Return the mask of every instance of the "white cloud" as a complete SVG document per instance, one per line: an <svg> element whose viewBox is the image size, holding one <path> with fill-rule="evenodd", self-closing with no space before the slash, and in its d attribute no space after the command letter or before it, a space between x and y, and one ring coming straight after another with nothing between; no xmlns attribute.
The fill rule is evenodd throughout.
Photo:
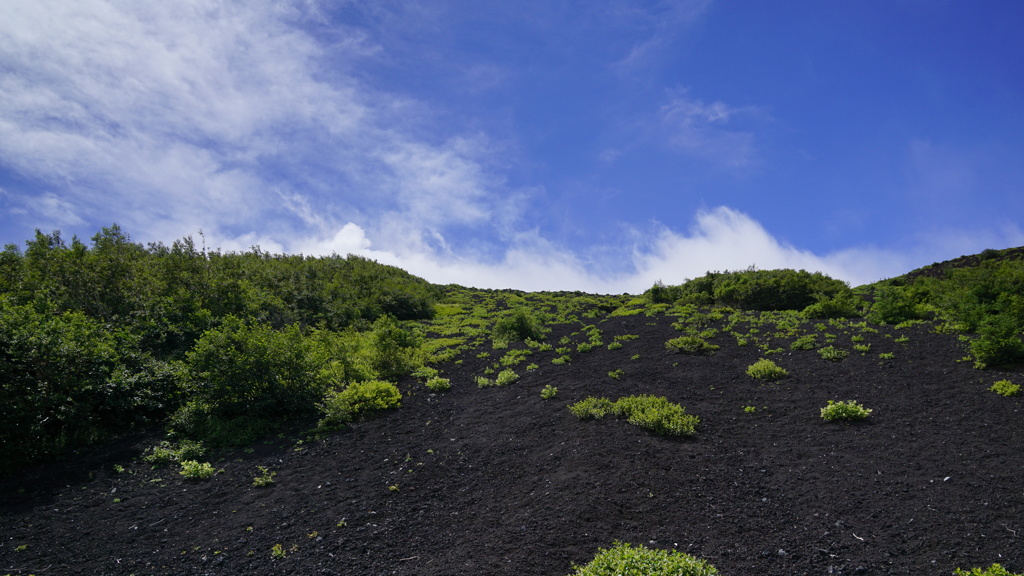
<svg viewBox="0 0 1024 576"><path fill-rule="evenodd" d="M684 153L727 167L741 167L750 164L755 158L754 136L752 132L740 130L729 126L730 122L740 115L750 115L755 112L748 108L736 108L719 101L708 103L689 97L684 93L674 97L659 110L659 118L668 143Z"/></svg>
<svg viewBox="0 0 1024 576"><path fill-rule="evenodd" d="M417 246L407 245L403 251L374 250L366 232L352 223L347 224L330 237L296 244L292 250L310 254L353 253L399 267L439 284L451 283L482 288L511 288L525 290L578 290L594 293L640 293L659 280L672 284L678 284L711 271L740 270L755 266L760 269L791 268L824 273L855 285L872 282L908 271L908 259L887 251L869 248L850 249L821 256L781 243L748 215L725 206L697 213L693 228L686 234L663 228L652 243L636 244L628 271L611 275L596 274L572 251L549 242L534 232L519 234L500 258L493 260L438 251L425 244Z"/></svg>

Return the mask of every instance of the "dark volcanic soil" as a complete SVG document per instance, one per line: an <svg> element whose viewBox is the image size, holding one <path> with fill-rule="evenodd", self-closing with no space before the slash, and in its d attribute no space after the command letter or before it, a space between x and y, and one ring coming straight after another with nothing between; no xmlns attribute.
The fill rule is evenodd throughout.
<svg viewBox="0 0 1024 576"><path fill-rule="evenodd" d="M994 380L1006 378L1024 384L1023 372L974 371L955 336L931 334L927 325L866 335L873 351L831 364L809 350L771 356L791 376L773 385L750 379L744 369L761 356L754 346L739 347L729 334L714 339L723 348L711 358L666 353L664 342L678 335L669 318L638 315L600 323L606 345L615 334L640 334L621 349L574 353L572 365L551 365L552 351L529 357L540 369L515 368L523 378L505 388L478 389L471 379L503 352L440 367L455 385L446 393L432 394L413 381L402 382L403 407L323 440L296 445L295 438L275 438L248 451L227 453L216 465L224 471L209 481L185 481L172 469L153 470L133 458L153 438L112 446L107 452L0 484L0 574L73 575L395 574L412 575L565 575L617 540L687 552L707 559L727 575L937 575L998 562L1015 572L1024 571L1024 413L1021 398L1003 398L987 390ZM589 394L616 397L640 393L665 395L702 419L696 437L680 440L653 437L619 419L579 422L565 407ZM866 422L849 425L826 423L818 414L828 400L856 399L875 411ZM251 486L259 464L277 471L276 482L266 489ZM540 390L549 383L559 388L555 400L541 400ZM273 545L280 544L286 557L272 560ZM625 373L619 381L606 375L617 368ZM878 352L894 352L895 360L880 360ZM910 336L905 345L884 334ZM850 350L848 334L837 341Z"/></svg>

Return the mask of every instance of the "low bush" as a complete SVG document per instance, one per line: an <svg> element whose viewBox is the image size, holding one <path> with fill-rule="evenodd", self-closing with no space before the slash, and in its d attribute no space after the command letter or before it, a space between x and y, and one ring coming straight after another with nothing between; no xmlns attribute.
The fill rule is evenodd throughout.
<svg viewBox="0 0 1024 576"><path fill-rule="evenodd" d="M1008 380L1001 380L995 382L990 388L990 390L1000 395L1007 397L1018 396L1021 392L1021 386L1013 383Z"/></svg>
<svg viewBox="0 0 1024 576"><path fill-rule="evenodd" d="M601 549L592 561L583 566L573 565L574 572L569 576L715 576L719 574L716 568L707 562L674 550L649 549L643 546L632 547L629 543L615 542L611 549Z"/></svg>
<svg viewBox="0 0 1024 576"><path fill-rule="evenodd" d="M614 402L602 397L588 397L568 407L571 413L582 419L599 419L609 414L625 417L629 423L637 426L657 435L688 436L694 434L699 418L694 415L687 414L682 406L669 402L666 398L649 395L623 397Z"/></svg>
<svg viewBox="0 0 1024 576"><path fill-rule="evenodd" d="M827 406L821 409L821 417L828 421L852 421L866 418L873 410L865 408L857 402L852 400L848 401L838 401L829 400Z"/></svg>
<svg viewBox="0 0 1024 576"><path fill-rule="evenodd" d="M178 473L188 479L192 479L207 480L218 472L210 463L206 462L201 463L194 460L186 460L181 462L181 469Z"/></svg>
<svg viewBox="0 0 1024 576"><path fill-rule="evenodd" d="M507 369L498 373L495 382L497 386L504 386L513 383L519 379L519 375L511 369Z"/></svg>
<svg viewBox="0 0 1024 576"><path fill-rule="evenodd" d="M544 387L541 391L540 395L542 399L553 399L557 394L558 388L549 384Z"/></svg>
<svg viewBox="0 0 1024 576"><path fill-rule="evenodd" d="M614 407L614 403L607 398L601 397L587 397L582 400L568 406L570 412L582 420L602 418L608 414L613 412Z"/></svg>
<svg viewBox="0 0 1024 576"><path fill-rule="evenodd" d="M425 386L430 390L437 392L445 391L451 388L450 379L444 378L439 376L435 376L426 381Z"/></svg>
<svg viewBox="0 0 1024 576"><path fill-rule="evenodd" d="M615 403L614 412L627 418L628 422L657 435L688 436L695 434L695 428L700 419L694 415L686 414L684 408L678 404L672 403L665 398L648 395L622 397Z"/></svg>
<svg viewBox="0 0 1024 576"><path fill-rule="evenodd" d="M495 342L524 341L528 339L538 341L543 339L545 331L539 319L528 309L524 307L518 307L507 315L500 318L496 321L492 330L492 337Z"/></svg>
<svg viewBox="0 0 1024 576"><path fill-rule="evenodd" d="M691 355L710 355L720 348L718 345L710 344L698 336L683 336L669 340L664 344L668 350Z"/></svg>
<svg viewBox="0 0 1024 576"><path fill-rule="evenodd" d="M375 380L361 382L352 382L342 390L329 392L320 405L323 416L319 426L327 429L339 427L345 423L366 415L374 411L392 408L400 406L401 394L396 386L390 382Z"/></svg>
<svg viewBox="0 0 1024 576"><path fill-rule="evenodd" d="M973 568L969 571L957 568L953 576L1024 576L1024 575L1012 573L997 563L986 569L978 568Z"/></svg>
<svg viewBox="0 0 1024 576"><path fill-rule="evenodd" d="M780 379L788 376L788 372L774 363L773 361L766 359L761 359L748 367L746 371L747 375L755 379L772 381Z"/></svg>
<svg viewBox="0 0 1024 576"><path fill-rule="evenodd" d="M795 350L813 350L816 346L816 335L812 334L809 334L798 338L790 345L790 349Z"/></svg>
<svg viewBox="0 0 1024 576"><path fill-rule="evenodd" d="M836 348L832 346L828 346L818 350L818 354L825 360L836 362L843 360L848 356L848 352L844 350Z"/></svg>

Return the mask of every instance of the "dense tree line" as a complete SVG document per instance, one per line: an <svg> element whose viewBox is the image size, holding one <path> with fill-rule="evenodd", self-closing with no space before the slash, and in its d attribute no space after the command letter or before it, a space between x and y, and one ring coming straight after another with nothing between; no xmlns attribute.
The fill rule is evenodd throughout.
<svg viewBox="0 0 1024 576"><path fill-rule="evenodd" d="M42 459L137 427L172 420L210 434L215 428L227 439L246 426L255 434L274 418L310 413L327 389L355 380L395 376L414 362L415 340L400 321L431 317L438 292L434 286L399 269L355 256L317 257L269 254L256 247L244 252L225 252L198 247L192 238L143 246L115 225L93 235L90 246L76 238L66 241L59 231L37 234L23 248L10 243L0 254L0 384L6 417L0 421L0 465L11 467Z"/></svg>

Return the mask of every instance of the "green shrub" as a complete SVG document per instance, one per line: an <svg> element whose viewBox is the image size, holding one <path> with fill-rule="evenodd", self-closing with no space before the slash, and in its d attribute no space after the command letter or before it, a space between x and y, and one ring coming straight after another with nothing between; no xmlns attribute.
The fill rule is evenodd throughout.
<svg viewBox="0 0 1024 576"><path fill-rule="evenodd" d="M959 568L954 572L954 576L1024 576L1024 575L1012 573L1005 569L1000 564L996 563L985 569L975 567L968 571Z"/></svg>
<svg viewBox="0 0 1024 576"><path fill-rule="evenodd" d="M568 406L570 412L581 420L594 419L600 419L614 411L614 403L607 398L601 397L587 397L582 400Z"/></svg>
<svg viewBox="0 0 1024 576"><path fill-rule="evenodd" d="M614 379L621 379L621 378L624 374L623 370L619 369L617 369L608 372L608 376Z"/></svg>
<svg viewBox="0 0 1024 576"><path fill-rule="evenodd" d="M877 289L874 296L874 301L867 316L868 320L878 324L900 324L909 320L922 319L924 315L912 291L905 287L891 286L882 286Z"/></svg>
<svg viewBox="0 0 1024 576"><path fill-rule="evenodd" d="M1013 383L1008 380L1001 380L995 382L990 388L990 390L1000 395L1007 397L1018 396L1021 392L1021 386Z"/></svg>
<svg viewBox="0 0 1024 576"><path fill-rule="evenodd" d="M345 423L367 415L374 411L400 407L401 393L395 385L389 382L376 380L351 383L342 390L329 392L325 397L320 405L323 416L320 422L320 428L327 429L340 427Z"/></svg>
<svg viewBox="0 0 1024 576"><path fill-rule="evenodd" d="M827 406L821 409L821 417L828 421L835 421L839 420L848 421L858 420L866 418L873 410L867 409L855 401L838 401L829 400Z"/></svg>
<svg viewBox="0 0 1024 576"><path fill-rule="evenodd" d="M614 350L621 349L623 346L621 342L617 341L613 341L613 342L608 344L607 347L608 350Z"/></svg>
<svg viewBox="0 0 1024 576"><path fill-rule="evenodd" d="M543 339L545 331L539 319L528 309L524 307L519 307L514 309L507 315L500 318L496 321L492 330L492 337L494 341L503 342L532 340L539 341Z"/></svg>
<svg viewBox="0 0 1024 576"><path fill-rule="evenodd" d="M439 392L448 390L451 386L450 379L445 378L438 376L436 376L429 379L425 384L426 387L432 391Z"/></svg>
<svg viewBox="0 0 1024 576"><path fill-rule="evenodd" d="M970 350L975 359L975 366L980 369L992 366L999 366L1011 364L1024 360L1024 344L1018 336L1014 335L1003 336L990 334L983 334L978 338L971 341Z"/></svg>
<svg viewBox="0 0 1024 576"><path fill-rule="evenodd" d="M552 364L559 365L563 365L569 363L571 359L569 355L565 355L552 359Z"/></svg>
<svg viewBox="0 0 1024 576"><path fill-rule="evenodd" d="M478 376L475 380L479 388L482 388L496 386L497 384L494 379L490 379L484 376Z"/></svg>
<svg viewBox="0 0 1024 576"><path fill-rule="evenodd" d="M798 338L790 345L790 349L795 350L813 350L816 346L816 335L812 334L809 334Z"/></svg>
<svg viewBox="0 0 1024 576"><path fill-rule="evenodd" d="M156 467L161 467L169 464L173 462L188 460L195 460L205 455L206 449L202 442L187 440L181 440L176 445L168 441L164 440L157 445L150 447L142 457L142 460Z"/></svg>
<svg viewBox="0 0 1024 576"><path fill-rule="evenodd" d="M539 395L545 400L554 398L557 394L558 389L550 384L544 387Z"/></svg>
<svg viewBox="0 0 1024 576"><path fill-rule="evenodd" d="M691 355L709 355L720 348L718 345L710 344L703 339L697 336L683 336L669 340L665 344L667 349Z"/></svg>
<svg viewBox="0 0 1024 576"><path fill-rule="evenodd" d="M843 360L848 356L848 352L844 350L836 348L832 346L828 346L818 350L818 354L825 360L836 362Z"/></svg>
<svg viewBox="0 0 1024 576"><path fill-rule="evenodd" d="M210 463L206 462L201 463L194 460L186 460L181 462L181 469L178 473L188 479L192 479L207 480L217 473L217 472Z"/></svg>
<svg viewBox="0 0 1024 576"><path fill-rule="evenodd" d="M694 415L686 414L684 408L678 404L671 403L667 398L648 395L621 397L615 404L614 409L615 413L626 417L629 423L637 426L657 435L688 436L695 434L695 428L700 419Z"/></svg>
<svg viewBox="0 0 1024 576"><path fill-rule="evenodd" d="M788 376L788 372L774 363L774 362L768 359L761 359L748 367L746 371L747 375L756 379L774 381Z"/></svg>
<svg viewBox="0 0 1024 576"><path fill-rule="evenodd" d="M311 342L304 337L297 325L278 332L266 324L250 325L233 316L227 316L220 327L206 331L186 356L185 389L192 401L205 407L210 415L225 419L241 416L270 419L311 413L326 390L327 382L320 372L320 367L310 349Z"/></svg>
<svg viewBox="0 0 1024 576"><path fill-rule="evenodd" d="M573 565L574 572L570 576L716 576L718 572L715 567L705 561L674 550L649 549L642 546L632 547L629 543L615 542L611 549L601 549L592 561L583 566Z"/></svg>
<svg viewBox="0 0 1024 576"><path fill-rule="evenodd" d="M512 383L519 379L519 375L511 369L507 369L498 373L495 382L497 386L504 386Z"/></svg>
<svg viewBox="0 0 1024 576"><path fill-rule="evenodd" d="M817 302L808 306L802 310L802 315L807 318L850 318L860 316L860 308L863 304L862 300L851 291L844 291L830 297L819 295Z"/></svg>

